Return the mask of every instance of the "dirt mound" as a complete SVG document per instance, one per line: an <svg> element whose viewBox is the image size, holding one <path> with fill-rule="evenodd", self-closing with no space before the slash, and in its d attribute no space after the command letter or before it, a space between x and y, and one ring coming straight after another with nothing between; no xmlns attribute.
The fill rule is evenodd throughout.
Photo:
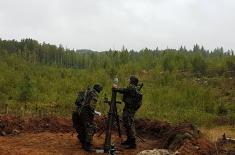
<svg viewBox="0 0 235 155"><path fill-rule="evenodd" d="M20 129L21 120L11 116L0 116L0 134L4 136L4 135L8 134L12 134L14 130L19 129L15 127L19 127Z"/></svg>
<svg viewBox="0 0 235 155"><path fill-rule="evenodd" d="M50 118L46 117L41 119L39 118L31 118L26 120L24 126L23 130L29 132L40 132L44 131L57 132L71 132L73 130L71 120L63 118L58 118L52 117Z"/></svg>
<svg viewBox="0 0 235 155"><path fill-rule="evenodd" d="M216 149L213 144L204 138L200 132L196 127L189 123L184 123L176 125L173 125L166 122L158 121L154 121L147 119L137 119L136 122L136 128L137 132L142 138L157 141L155 148L169 149L173 151L177 151L181 154L214 154ZM4 132L7 134L12 134L16 131L27 133L50 132L59 133L57 132L68 133L74 131L72 127L72 123L70 119L62 118L49 117L43 118L32 118L22 119L18 117L10 116L0 116L0 132ZM99 127L104 124L104 118L100 118L96 120Z"/></svg>
<svg viewBox="0 0 235 155"><path fill-rule="evenodd" d="M14 134L14 131L25 132L42 132L46 131L53 132L70 132L73 130L71 121L69 119L61 118L50 117L40 118L27 118L23 119L19 117L13 116L3 115L5 116L0 116L0 132L4 134Z"/></svg>
<svg viewBox="0 0 235 155"><path fill-rule="evenodd" d="M186 139L183 141L182 142L180 146L177 151L182 155L196 154L201 155L212 155L216 154L216 150L213 144L204 138L202 136L201 138L195 139Z"/></svg>
<svg viewBox="0 0 235 155"><path fill-rule="evenodd" d="M216 150L213 144L203 137L203 136L199 130L193 125L189 123L183 123L175 125L172 125L166 122L147 120L140 119L136 121L136 126L138 133L144 135L149 136L149 138L153 137L159 140L159 147L157 148L168 149L180 152L180 154L206 154L204 155L210 154L214 154Z"/></svg>
<svg viewBox="0 0 235 155"><path fill-rule="evenodd" d="M221 137L223 138L218 139L216 143L216 145L218 149L218 154L223 155L234 155L235 153L235 139L229 138L227 138L225 134Z"/></svg>
<svg viewBox="0 0 235 155"><path fill-rule="evenodd" d="M139 135L140 134L146 136L149 138L158 137L156 138L161 138L161 135L167 131L169 131L172 127L169 123L161 121L146 119L137 119L135 123L136 123L136 129Z"/></svg>
<svg viewBox="0 0 235 155"><path fill-rule="evenodd" d="M214 146L211 142L204 138L200 131L195 126L190 123L183 123L175 125L169 124L171 123L156 120L144 119L137 119L136 122L136 130L138 135L142 137L158 141L156 148L169 149L176 152L177 150L180 154L184 155L193 154L204 154L206 155L211 154L215 154L216 150ZM99 122L98 125L100 124L104 125L104 118L97 120Z"/></svg>

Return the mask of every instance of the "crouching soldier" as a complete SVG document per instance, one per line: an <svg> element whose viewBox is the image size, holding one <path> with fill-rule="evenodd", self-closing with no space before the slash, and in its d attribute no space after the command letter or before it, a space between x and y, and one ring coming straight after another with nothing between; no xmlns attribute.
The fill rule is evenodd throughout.
<svg viewBox="0 0 235 155"><path fill-rule="evenodd" d="M140 92L141 87L142 89L143 83L140 87L138 84L138 79L136 76L132 75L131 77L130 75L129 86L128 84L127 88L112 88L123 95L123 101L125 104L123 111L123 126L125 127L127 138L128 139L121 144L127 146L127 149L135 149L136 147L136 134L135 130L134 117L137 110L138 110L142 103L142 95Z"/></svg>
<svg viewBox="0 0 235 155"><path fill-rule="evenodd" d="M79 93L75 103L77 107L75 111L73 112L72 116L73 126L78 134L77 136L79 140L82 145L83 149L90 152L93 151L92 144L92 142L93 136L95 132L96 126L94 122L94 117L95 113L96 103L98 99L98 94L102 91L102 87L100 84L96 84L92 87L94 88L88 88L88 89L84 91Z"/></svg>

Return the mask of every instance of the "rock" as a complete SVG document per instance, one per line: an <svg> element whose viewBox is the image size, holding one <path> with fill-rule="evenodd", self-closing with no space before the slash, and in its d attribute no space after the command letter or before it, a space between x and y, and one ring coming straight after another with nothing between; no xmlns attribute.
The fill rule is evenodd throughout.
<svg viewBox="0 0 235 155"><path fill-rule="evenodd" d="M1 120L0 121L0 128L4 128L5 126Z"/></svg>
<svg viewBox="0 0 235 155"><path fill-rule="evenodd" d="M6 136L6 135L5 131L1 131L0 134L2 136Z"/></svg>
<svg viewBox="0 0 235 155"><path fill-rule="evenodd" d="M47 122L45 125L46 128L49 128L50 126Z"/></svg>
<svg viewBox="0 0 235 155"><path fill-rule="evenodd" d="M151 150L145 150L138 153L137 155L174 155L174 153L168 150L164 149L155 149Z"/></svg>
<svg viewBox="0 0 235 155"><path fill-rule="evenodd" d="M175 136L174 140L173 140L168 148L174 150L172 149L177 148L177 146L181 145L181 142L185 140L186 139L192 139L193 137L194 136L187 132L185 133L180 133Z"/></svg>
<svg viewBox="0 0 235 155"><path fill-rule="evenodd" d="M12 134L16 135L20 134L20 131L15 129L15 130L12 131Z"/></svg>

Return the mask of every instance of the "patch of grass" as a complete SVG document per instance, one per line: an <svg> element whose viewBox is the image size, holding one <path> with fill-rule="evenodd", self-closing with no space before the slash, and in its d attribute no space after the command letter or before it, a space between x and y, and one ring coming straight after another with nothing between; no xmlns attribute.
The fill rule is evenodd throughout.
<svg viewBox="0 0 235 155"><path fill-rule="evenodd" d="M226 136L226 137L235 138L235 130L234 126L219 126L221 127L208 128L204 128L206 127L200 128L200 129L205 136L210 140L213 142L217 141L220 137L221 139L223 134L227 135Z"/></svg>

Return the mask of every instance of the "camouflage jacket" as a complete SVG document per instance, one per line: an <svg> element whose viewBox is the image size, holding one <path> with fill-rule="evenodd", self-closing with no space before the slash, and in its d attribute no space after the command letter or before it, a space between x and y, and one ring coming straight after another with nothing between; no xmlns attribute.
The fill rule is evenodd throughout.
<svg viewBox="0 0 235 155"><path fill-rule="evenodd" d="M94 113L96 106L96 105L98 98L98 93L95 89L91 88L92 89L87 89L84 99L85 100L81 102L83 102L81 106L77 107L79 108L78 111L81 111L83 109L87 109Z"/></svg>
<svg viewBox="0 0 235 155"><path fill-rule="evenodd" d="M117 91L118 92L122 94L123 94L123 98L122 100L125 104L125 108L132 109L133 109L135 105L134 106L136 90L138 90L138 86L132 85L134 84L130 84L125 88L118 88Z"/></svg>
<svg viewBox="0 0 235 155"><path fill-rule="evenodd" d="M94 111L96 107L96 104L98 100L98 93L95 89L92 89L88 92L87 97L86 101L87 100L86 102L89 106L90 109Z"/></svg>

